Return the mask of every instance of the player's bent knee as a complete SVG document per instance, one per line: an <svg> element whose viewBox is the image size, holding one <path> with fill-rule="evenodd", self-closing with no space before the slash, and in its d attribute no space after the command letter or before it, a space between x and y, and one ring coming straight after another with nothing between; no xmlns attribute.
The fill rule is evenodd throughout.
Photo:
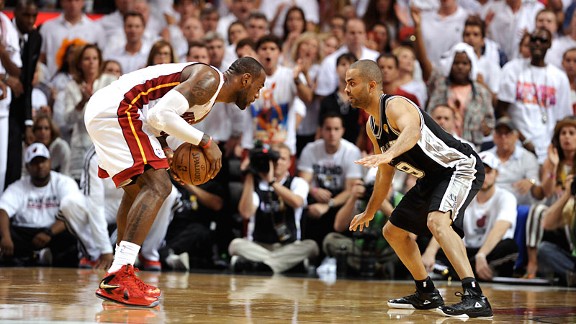
<svg viewBox="0 0 576 324"><path fill-rule="evenodd" d="M408 236L408 232L392 224L390 223L392 222L387 222L383 228L382 231L384 238L388 241L397 240L404 237Z"/></svg>
<svg viewBox="0 0 576 324"><path fill-rule="evenodd" d="M445 230L449 229L451 223L450 214L448 213L437 212L433 212L428 215L427 220L427 226L431 233L435 235L441 233Z"/></svg>

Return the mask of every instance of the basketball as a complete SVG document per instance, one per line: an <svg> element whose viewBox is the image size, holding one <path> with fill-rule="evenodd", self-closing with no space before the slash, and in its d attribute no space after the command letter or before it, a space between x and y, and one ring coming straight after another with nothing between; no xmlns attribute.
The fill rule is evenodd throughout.
<svg viewBox="0 0 576 324"><path fill-rule="evenodd" d="M200 185L210 180L208 175L209 165L202 149L189 143L184 143L178 147L174 153L171 169L184 183L194 185Z"/></svg>

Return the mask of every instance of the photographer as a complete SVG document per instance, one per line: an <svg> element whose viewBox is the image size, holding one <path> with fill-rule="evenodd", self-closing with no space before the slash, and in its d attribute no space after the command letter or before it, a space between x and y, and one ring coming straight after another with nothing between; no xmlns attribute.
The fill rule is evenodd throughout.
<svg viewBox="0 0 576 324"><path fill-rule="evenodd" d="M544 239L538 247L538 263L541 272L545 274L552 274L560 279L560 283L570 286L576 286L576 249L574 245L576 237L576 212L575 205L576 185L573 174L567 176L564 184L566 188L570 188L570 190L564 190L563 194L556 200L544 214L541 225L545 231L555 231L560 230L566 235L560 235L554 242Z"/></svg>
<svg viewBox="0 0 576 324"><path fill-rule="evenodd" d="M288 171L291 163L291 153L288 146L282 143L276 145L273 150L258 146L250 152L250 159L245 159L242 163L241 170L247 170L238 209L243 218L249 222L246 238L237 238L230 243L229 252L232 257L231 264L233 271L239 271L243 268L247 270L258 270L269 268L275 273L281 273L292 268L307 259L316 257L318 253L317 244L311 240L300 241L300 220L309 190L308 183L299 177L291 177Z"/></svg>
<svg viewBox="0 0 576 324"><path fill-rule="evenodd" d="M384 238L381 231L393 209L401 199L402 195L391 188L387 198L382 204L374 219L370 223L369 227L362 232L350 232L348 228L351 220L358 212L364 209L372 193L377 168L371 168L365 178L365 181L355 180L349 196L344 204L337 212L334 224L334 231L325 237L322 247L327 256L337 258L337 271L341 274L358 274L362 276L371 276L378 274L392 278L394 277L394 268L397 263L398 259L393 250Z"/></svg>

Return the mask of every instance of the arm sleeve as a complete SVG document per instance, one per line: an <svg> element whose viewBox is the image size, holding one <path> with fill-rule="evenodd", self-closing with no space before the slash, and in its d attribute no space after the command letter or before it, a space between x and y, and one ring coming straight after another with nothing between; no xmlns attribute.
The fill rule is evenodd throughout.
<svg viewBox="0 0 576 324"><path fill-rule="evenodd" d="M148 124L158 130L163 131L173 136L190 143L198 145L202 139L204 133L190 125L183 118L179 117L186 112L189 108L188 100L179 92L173 89L172 89L162 97L154 107L149 110L147 118Z"/></svg>

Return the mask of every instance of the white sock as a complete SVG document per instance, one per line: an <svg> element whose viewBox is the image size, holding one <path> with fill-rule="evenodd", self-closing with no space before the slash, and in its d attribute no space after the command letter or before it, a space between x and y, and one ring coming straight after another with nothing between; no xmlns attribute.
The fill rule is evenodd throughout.
<svg viewBox="0 0 576 324"><path fill-rule="evenodd" d="M113 263L107 273L117 272L123 266L128 264L133 266L137 257L141 247L139 245L129 242L125 241L121 241L116 250Z"/></svg>

